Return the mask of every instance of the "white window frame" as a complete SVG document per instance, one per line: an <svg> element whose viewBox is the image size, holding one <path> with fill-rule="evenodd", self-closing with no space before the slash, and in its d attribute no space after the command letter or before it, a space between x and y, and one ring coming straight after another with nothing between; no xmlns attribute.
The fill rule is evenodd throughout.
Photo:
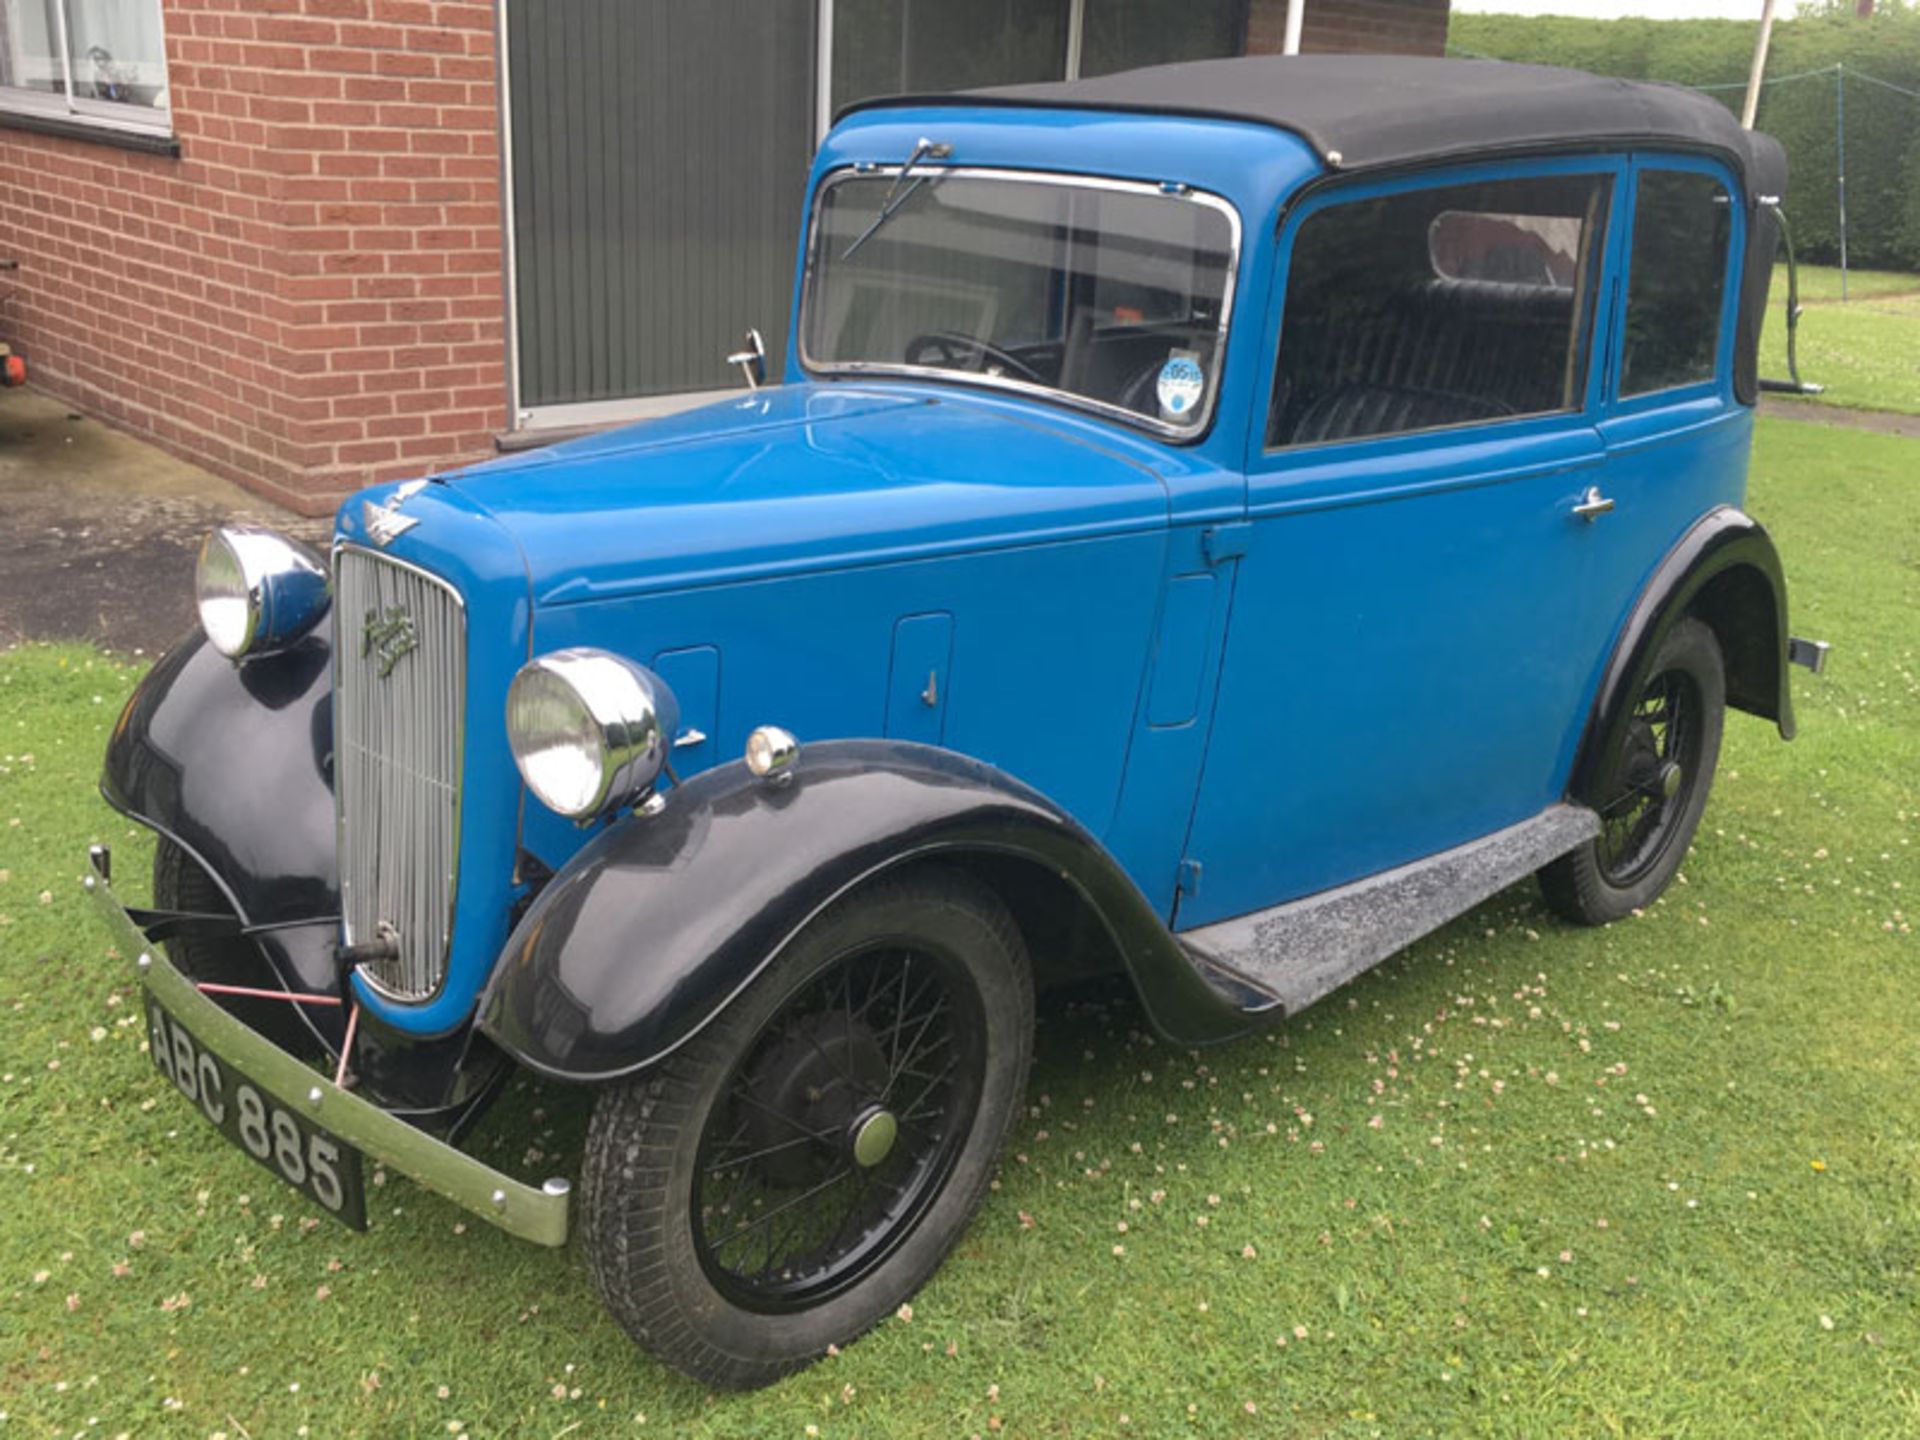
<svg viewBox="0 0 1920 1440"><path fill-rule="evenodd" d="M146 107L75 95L67 10L68 0L54 0L59 70L65 88L63 93L44 92L0 83L0 113L106 131L149 136L173 136L172 106ZM151 0L160 36L163 88L171 92L166 75L164 0ZM18 0L0 0L1 17Z"/></svg>

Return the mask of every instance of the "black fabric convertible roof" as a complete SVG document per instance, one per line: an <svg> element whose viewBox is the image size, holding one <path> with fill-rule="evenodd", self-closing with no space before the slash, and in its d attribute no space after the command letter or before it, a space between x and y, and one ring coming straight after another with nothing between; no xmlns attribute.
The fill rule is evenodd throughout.
<svg viewBox="0 0 1920 1440"><path fill-rule="evenodd" d="M1270 125L1301 136L1331 167L1348 170L1408 164L1494 150L1653 142L1719 151L1739 167L1749 192L1776 193L1785 177L1778 146L1768 137L1751 135L1719 102L1681 86L1601 77L1568 69L1494 61L1363 55L1252 56L1179 63L1072 81L1021 85L947 94L876 99L847 109L904 103L1094 109L1233 119Z"/></svg>

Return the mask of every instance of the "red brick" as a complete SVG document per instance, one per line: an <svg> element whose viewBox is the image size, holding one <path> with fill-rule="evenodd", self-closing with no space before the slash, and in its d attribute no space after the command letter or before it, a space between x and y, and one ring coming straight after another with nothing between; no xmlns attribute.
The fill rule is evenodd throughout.
<svg viewBox="0 0 1920 1440"><path fill-rule="evenodd" d="M376 123L376 107L365 102L346 101L342 102L321 102L313 104L310 117L316 124L348 128L366 126Z"/></svg>
<svg viewBox="0 0 1920 1440"><path fill-rule="evenodd" d="M221 98L235 106L234 113L243 114L260 121L306 125L314 120L313 107L305 100L255 95L246 96L234 95Z"/></svg>
<svg viewBox="0 0 1920 1440"><path fill-rule="evenodd" d="M372 73L374 66L374 56L372 51L344 45L314 50L308 56L312 69L345 75L364 75Z"/></svg>
<svg viewBox="0 0 1920 1440"><path fill-rule="evenodd" d="M358 465L371 464L396 458L400 452L398 446L390 441L344 443L336 448L336 460L342 465Z"/></svg>
<svg viewBox="0 0 1920 1440"><path fill-rule="evenodd" d="M374 73L389 76L430 77L437 73L434 57L429 54L382 50L373 53ZM421 30L423 35L432 33Z"/></svg>
<svg viewBox="0 0 1920 1440"><path fill-rule="evenodd" d="M339 36L339 28L331 21L281 16L265 16L253 22L253 33L262 41L279 42L306 47L333 45Z"/></svg>
<svg viewBox="0 0 1920 1440"><path fill-rule="evenodd" d="M402 100L408 97L410 85L427 82L409 81L405 79L368 76L354 76L342 81L344 97L349 100L374 102Z"/></svg>
<svg viewBox="0 0 1920 1440"><path fill-rule="evenodd" d="M429 418L415 413L374 418L364 422L364 433L368 439L396 438L418 436L428 432ZM442 433L439 422L448 417L434 415L433 420L435 433Z"/></svg>

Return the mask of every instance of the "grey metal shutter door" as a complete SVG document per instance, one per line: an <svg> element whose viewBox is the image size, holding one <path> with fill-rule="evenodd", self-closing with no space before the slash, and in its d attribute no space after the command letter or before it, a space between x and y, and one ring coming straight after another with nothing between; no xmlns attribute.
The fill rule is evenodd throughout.
<svg viewBox="0 0 1920 1440"><path fill-rule="evenodd" d="M762 329L776 363L784 347L800 207L813 144L815 25L813 0L506 0L520 404L533 407L730 387L739 381L722 360L750 325Z"/></svg>

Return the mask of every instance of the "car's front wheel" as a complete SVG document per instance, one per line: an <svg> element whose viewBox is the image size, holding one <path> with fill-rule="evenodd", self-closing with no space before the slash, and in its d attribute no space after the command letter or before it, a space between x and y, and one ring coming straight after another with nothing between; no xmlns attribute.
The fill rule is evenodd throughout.
<svg viewBox="0 0 1920 1440"><path fill-rule="evenodd" d="M1033 996L1023 943L1004 905L963 872L931 868L874 883L822 913L735 1002L658 1067L601 1093L590 1126L583 1174L582 1229L589 1268L610 1311L636 1341L666 1363L709 1384L742 1388L770 1383L892 1314L940 1265L984 1196L1024 1088L1031 1048Z"/></svg>
<svg viewBox="0 0 1920 1440"><path fill-rule="evenodd" d="M1544 897L1556 912L1575 923L1598 925L1617 920L1649 904L1664 891L1681 864L1702 815L1717 763L1724 720L1725 681L1721 652L1711 628L1692 617L1681 620L1661 642L1634 703L1633 711L1604 770L1613 780L1597 807L1602 827L1600 836L1539 871Z"/></svg>

